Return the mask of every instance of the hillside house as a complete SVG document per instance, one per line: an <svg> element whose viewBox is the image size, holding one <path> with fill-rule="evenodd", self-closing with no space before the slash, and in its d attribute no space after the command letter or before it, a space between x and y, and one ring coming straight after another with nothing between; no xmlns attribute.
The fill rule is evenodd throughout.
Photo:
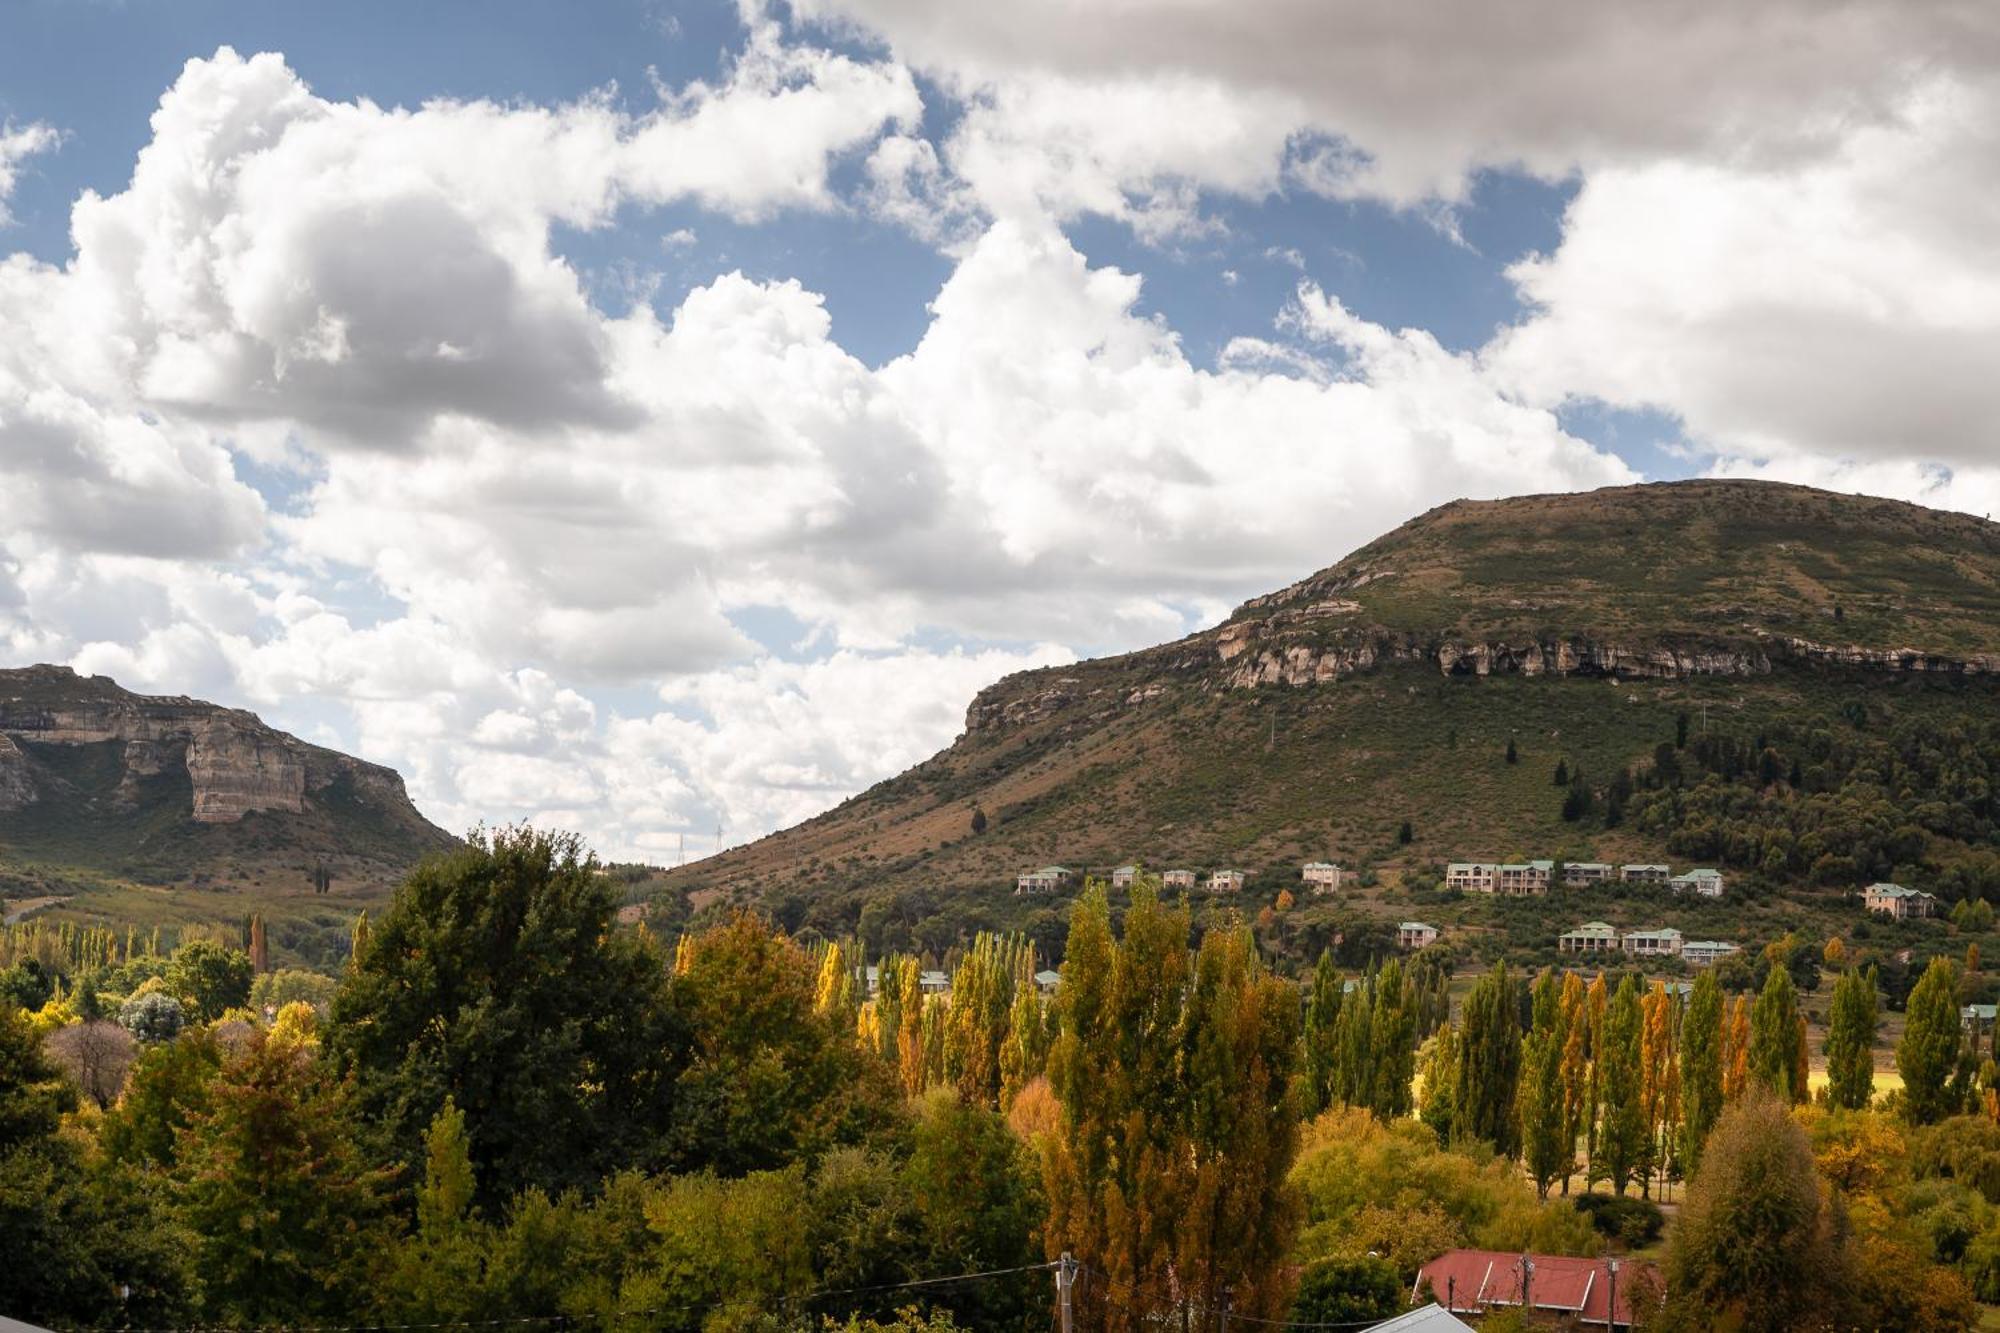
<svg viewBox="0 0 2000 1333"><path fill-rule="evenodd" d="M948 995L950 991L950 979L948 973L940 970L924 970L920 972L919 985L921 993L925 995Z"/></svg>
<svg viewBox="0 0 2000 1333"><path fill-rule="evenodd" d="M1671 877L1671 867L1663 864L1628 864L1620 867L1619 878L1623 883L1650 884L1666 884Z"/></svg>
<svg viewBox="0 0 2000 1333"><path fill-rule="evenodd" d="M1632 1316L1631 1292L1636 1288L1658 1289L1660 1281L1656 1266L1643 1260L1610 1258L1578 1258L1536 1254L1461 1249L1448 1251L1421 1267L1412 1293L1427 1289L1447 1312L1478 1317L1508 1307L1524 1307L1559 1318L1563 1327L1630 1327Z"/></svg>
<svg viewBox="0 0 2000 1333"><path fill-rule="evenodd" d="M1113 889L1129 889L1137 878L1138 872L1138 866L1129 864L1117 867L1110 874L1110 884Z"/></svg>
<svg viewBox="0 0 2000 1333"><path fill-rule="evenodd" d="M1680 956L1689 967L1698 968L1707 967L1727 956L1740 952L1739 946L1731 942L1717 941L1686 941L1681 945Z"/></svg>
<svg viewBox="0 0 2000 1333"><path fill-rule="evenodd" d="M1191 890L1195 887L1197 878L1194 871L1186 869L1170 869L1162 874L1162 886L1167 889L1176 889Z"/></svg>
<svg viewBox="0 0 2000 1333"><path fill-rule="evenodd" d="M1437 927L1418 921L1403 921L1398 928L1398 943L1400 948L1413 950L1423 948L1434 942L1440 936Z"/></svg>
<svg viewBox="0 0 2000 1333"><path fill-rule="evenodd" d="M1535 860L1517 864L1500 864L1495 870L1493 891L1500 895L1522 896L1544 894L1551 886L1555 863L1551 860Z"/></svg>
<svg viewBox="0 0 2000 1333"><path fill-rule="evenodd" d="M1618 953L1618 929L1603 921L1587 921L1583 925L1556 937L1556 948L1565 953Z"/></svg>
<svg viewBox="0 0 2000 1333"><path fill-rule="evenodd" d="M1725 880L1720 871L1708 868L1696 868L1672 877L1668 880L1669 887L1677 893L1692 893L1702 897L1716 899L1723 897L1725 889Z"/></svg>
<svg viewBox="0 0 2000 1333"><path fill-rule="evenodd" d="M1326 894L1336 892L1340 888L1344 873L1341 867L1336 864L1321 862L1309 862L1302 867L1301 876L1304 884L1316 894Z"/></svg>
<svg viewBox="0 0 2000 1333"><path fill-rule="evenodd" d="M1495 876L1498 867L1492 863L1449 863L1445 882L1446 888L1464 892L1493 893Z"/></svg>
<svg viewBox="0 0 2000 1333"><path fill-rule="evenodd" d="M1866 910L1899 919L1926 918L1935 915L1937 900L1932 894L1891 883L1879 882L1867 887L1862 893Z"/></svg>
<svg viewBox="0 0 2000 1333"><path fill-rule="evenodd" d="M1559 951L1566 953L1595 953L1619 951L1620 943L1618 931L1607 923L1597 921L1587 923L1561 935L1558 940Z"/></svg>
<svg viewBox="0 0 2000 1333"><path fill-rule="evenodd" d="M1637 929L1625 933L1621 942L1623 951L1634 956L1678 956L1682 953L1684 942L1682 933L1671 927Z"/></svg>
<svg viewBox="0 0 2000 1333"><path fill-rule="evenodd" d="M1016 894L1036 894L1053 892L1062 887L1071 878L1071 871L1061 866L1047 866L1024 872L1017 876Z"/></svg>
<svg viewBox="0 0 2000 1333"><path fill-rule="evenodd" d="M1247 878L1245 872L1235 869L1220 869L1211 873L1205 887L1211 892L1239 892L1244 888Z"/></svg>
<svg viewBox="0 0 2000 1333"><path fill-rule="evenodd" d="M1035 973L1034 980L1038 992L1044 996L1053 996L1060 982L1060 972L1050 969L1045 969Z"/></svg>
<svg viewBox="0 0 2000 1333"><path fill-rule="evenodd" d="M1562 869L1562 883L1567 888L1587 888L1596 886L1611 880L1615 870L1609 863L1579 862L1565 862Z"/></svg>
<svg viewBox="0 0 2000 1333"><path fill-rule="evenodd" d="M1992 1004L1968 1004L1961 1007L1961 1018L1965 1031L1976 1038L1992 1030L1995 1023L1996 1013L2000 1013L2000 1007Z"/></svg>

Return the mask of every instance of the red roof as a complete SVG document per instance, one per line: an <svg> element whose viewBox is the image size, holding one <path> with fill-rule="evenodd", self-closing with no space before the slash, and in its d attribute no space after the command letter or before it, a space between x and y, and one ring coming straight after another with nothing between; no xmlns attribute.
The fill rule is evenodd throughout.
<svg viewBox="0 0 2000 1333"><path fill-rule="evenodd" d="M1522 1305L1523 1254L1462 1249L1447 1252L1420 1269L1418 1288L1428 1279L1435 1300L1453 1313L1479 1314L1485 1307ZM1608 1306L1614 1284L1609 1260L1528 1254L1533 1270L1527 1289L1534 1308L1571 1313L1582 1324L1606 1325ZM1617 1325L1631 1324L1630 1293L1635 1280L1658 1285L1657 1269L1646 1261L1620 1260L1615 1280Z"/></svg>

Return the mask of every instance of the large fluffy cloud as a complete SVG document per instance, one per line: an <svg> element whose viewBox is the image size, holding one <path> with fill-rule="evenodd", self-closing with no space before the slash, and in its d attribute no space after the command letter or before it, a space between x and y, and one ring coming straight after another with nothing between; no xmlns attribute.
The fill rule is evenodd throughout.
<svg viewBox="0 0 2000 1333"><path fill-rule="evenodd" d="M810 19L881 36L897 55L964 90L1013 88L1052 78L1088 85L1153 84L1155 120L1129 125L1090 116L1116 106L1080 101L1081 125L1114 143L1141 128L1180 124L1175 108L1199 109L1203 86L1228 99L1227 121L1245 115L1334 139L1348 151L1314 154L1326 187L1412 203L1460 196L1470 172L1522 166L1541 175L1670 157L1780 157L1822 150L1858 124L1891 122L1913 77L1944 72L1990 77L2000 53L2000 23L1990 6L1953 0L1769 0L1751 7L1704 0L1620 0L1581 6L1561 0L1483 6L1432 0L1385 5L1363 0L1158 0L1082 5L1066 0L792 0L792 9ZM1187 141L1177 169L1196 175L1215 136L1203 131ZM1161 132L1149 153L1172 154L1177 136Z"/></svg>
<svg viewBox="0 0 2000 1333"><path fill-rule="evenodd" d="M1577 394L1676 414L1699 446L1732 459L1816 461L1848 467L1913 460L1977 473L2000 464L2000 336L2000 207L1991 188L2000 175L2000 99L1992 85L1931 82L1910 95L1893 124L1856 129L1829 157L1807 163L1657 164L1605 170L1588 179L1569 209L1560 248L1517 265L1513 273L1535 313L1490 349L1495 368L1539 402Z"/></svg>

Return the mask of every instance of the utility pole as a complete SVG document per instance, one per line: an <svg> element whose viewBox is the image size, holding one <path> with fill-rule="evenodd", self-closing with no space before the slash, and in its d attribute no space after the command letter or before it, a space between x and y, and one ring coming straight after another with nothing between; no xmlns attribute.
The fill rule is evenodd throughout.
<svg viewBox="0 0 2000 1333"><path fill-rule="evenodd" d="M1073 1302L1072 1295L1077 1265L1070 1252L1064 1250L1058 1263L1056 1275L1061 1333L1073 1333Z"/></svg>
<svg viewBox="0 0 2000 1333"><path fill-rule="evenodd" d="M1228 1333L1230 1318L1233 1308L1233 1286L1225 1285L1221 1293L1220 1326L1221 1333Z"/></svg>
<svg viewBox="0 0 2000 1333"><path fill-rule="evenodd" d="M1525 1311L1531 1313L1533 1309L1531 1285L1534 1268L1532 1258L1525 1252L1522 1256L1522 1306Z"/></svg>
<svg viewBox="0 0 2000 1333"><path fill-rule="evenodd" d="M1620 1263L1615 1257L1608 1262L1609 1277L1607 1294L1608 1298L1607 1302L1606 1325L1608 1330L1615 1330L1617 1325L1616 1316L1616 1284Z"/></svg>

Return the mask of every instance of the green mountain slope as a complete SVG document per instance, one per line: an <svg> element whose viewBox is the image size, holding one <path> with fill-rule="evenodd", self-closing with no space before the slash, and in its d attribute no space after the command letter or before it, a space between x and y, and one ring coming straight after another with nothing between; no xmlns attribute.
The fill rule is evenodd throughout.
<svg viewBox="0 0 2000 1333"><path fill-rule="evenodd" d="M1391 885L1451 859L1746 860L1745 883L1764 875L1769 826L1786 822L1791 840L1759 888L1832 893L1823 842L1804 838L1857 771L1876 784L1902 733L1946 734L2000 715L2000 525L1914 506L1758 482L1701 481L1442 506L1283 591L1251 601L1220 626L1151 650L1006 678L971 701L965 733L940 755L804 824L682 870L671 880L697 898L758 902L831 930L853 923L864 909L1017 924L1040 908L1011 894L1013 874L1032 865L1241 867L1254 873L1250 903L1267 902L1307 858L1367 867ZM1735 792L1741 753L1783 746L1779 779L1751 789L1725 822L1752 828L1757 847L1702 844L1693 823L1723 817L1690 804L1707 762L1693 752L1707 742L1717 786ZM1983 813L1964 830L1928 831L1912 873L1938 873L1989 848L1991 822ZM1649 791L1651 757L1687 725L1686 772L1670 801ZM1590 812L1564 819L1567 791L1552 782L1556 762L1586 775ZM1854 871L1895 869L1887 835L1852 858ZM1606 818L1613 787L1646 818Z"/></svg>

